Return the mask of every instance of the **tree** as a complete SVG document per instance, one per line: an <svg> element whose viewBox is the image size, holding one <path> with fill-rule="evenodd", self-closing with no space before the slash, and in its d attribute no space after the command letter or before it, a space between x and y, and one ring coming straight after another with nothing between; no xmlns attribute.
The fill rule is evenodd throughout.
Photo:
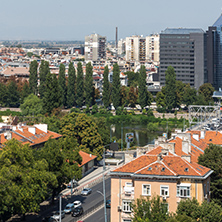
<svg viewBox="0 0 222 222"><path fill-rule="evenodd" d="M128 98L129 88L125 86L121 86L121 102L122 106L128 105L129 103Z"/></svg>
<svg viewBox="0 0 222 222"><path fill-rule="evenodd" d="M129 103L130 108L131 107L135 107L138 95L137 96L136 87L135 89L132 85L129 90L129 92L127 98L127 99Z"/></svg>
<svg viewBox="0 0 222 222"><path fill-rule="evenodd" d="M154 197L151 199L148 197L145 198L143 197L136 199L135 203L132 204L132 211L133 217L132 215L133 222L147 222L152 221L161 222L165 222L169 217L168 213L166 212L168 211L166 203L165 203L161 201L159 196L155 197Z"/></svg>
<svg viewBox="0 0 222 222"><path fill-rule="evenodd" d="M38 91L38 87L37 89L38 83L38 73L37 75L38 64L36 60L35 60L31 62L29 71L30 73L29 79L29 83L30 91L35 95L37 95Z"/></svg>
<svg viewBox="0 0 222 222"><path fill-rule="evenodd" d="M166 106L165 96L162 91L161 91L157 93L156 98L156 103L157 107L160 107L165 108Z"/></svg>
<svg viewBox="0 0 222 222"><path fill-rule="evenodd" d="M21 94L21 103L23 103L25 98L29 96L31 92L29 86L27 82L25 82L22 89Z"/></svg>
<svg viewBox="0 0 222 222"><path fill-rule="evenodd" d="M183 99L183 103L188 107L188 106L193 104L197 99L196 91L195 89L190 87L190 84L187 84L184 89Z"/></svg>
<svg viewBox="0 0 222 222"><path fill-rule="evenodd" d="M104 76L103 74L104 78L103 89L102 97L103 103L105 108L108 108L110 105L110 86L108 78L109 72L108 66L105 66L104 71Z"/></svg>
<svg viewBox="0 0 222 222"><path fill-rule="evenodd" d="M212 83L205 83L199 87L198 92L199 95L203 95L204 99L207 103L208 105L210 101L211 103L213 100L212 95L213 97L213 92L215 91L214 87L210 84Z"/></svg>
<svg viewBox="0 0 222 222"><path fill-rule="evenodd" d="M148 100L148 96L146 84L146 69L144 65L141 65L140 69L139 78L139 89L138 87L139 95L139 103L142 109L146 106L149 104L147 104Z"/></svg>
<svg viewBox="0 0 222 222"><path fill-rule="evenodd" d="M37 97L36 95L32 94L29 95L29 96L24 99L24 103L23 104L22 103L20 107L22 115L26 116L29 115L34 115L43 114L43 107L42 100Z"/></svg>
<svg viewBox="0 0 222 222"><path fill-rule="evenodd" d="M112 92L112 97L113 105L115 108L116 109L121 105L121 101L120 92L121 89L120 84L120 72L118 64L114 64L113 69L113 75Z"/></svg>
<svg viewBox="0 0 222 222"><path fill-rule="evenodd" d="M58 108L60 105L61 104L60 99L60 93L59 88L58 81L55 74L52 74L48 73L48 74L46 77L45 84L45 88L46 88L44 93L43 102L43 108L45 113L49 113L50 114L54 108Z"/></svg>
<svg viewBox="0 0 222 222"><path fill-rule="evenodd" d="M74 112L64 116L61 120L61 128L60 133L65 137L67 137L72 138L70 137L76 138L80 149L88 153L91 153L99 157L97 158L101 160L101 155L103 151L103 144L102 139L98 131L98 127L91 117L90 117L85 114L78 114Z"/></svg>
<svg viewBox="0 0 222 222"><path fill-rule="evenodd" d="M0 105L2 106L6 106L7 104L8 94L6 85L2 83L0 83Z"/></svg>
<svg viewBox="0 0 222 222"><path fill-rule="evenodd" d="M181 107L180 106L182 102L184 91L184 87L185 89L186 84L181 81L176 81L176 103L177 107Z"/></svg>
<svg viewBox="0 0 222 222"><path fill-rule="evenodd" d="M165 88L165 93L166 105L168 110L173 110L171 109L176 108L176 75L173 67L171 66L169 66L166 71L166 75L165 77L166 81Z"/></svg>
<svg viewBox="0 0 222 222"><path fill-rule="evenodd" d="M68 79L67 94L67 104L69 108L75 105L75 101L76 97L75 99L76 89L76 78L75 69L72 62L69 63L68 75Z"/></svg>
<svg viewBox="0 0 222 222"><path fill-rule="evenodd" d="M204 154L200 155L198 159L198 163L209 168L213 170L213 174L211 176L211 197L214 199L222 206L222 167L221 169L222 163L222 147L217 145L210 144L208 148L205 149Z"/></svg>
<svg viewBox="0 0 222 222"><path fill-rule="evenodd" d="M34 152L32 148L27 144L23 146L18 140L12 139L7 142L2 148L2 152L0 154L0 214L4 219L4 214L8 212L15 214L17 213L25 215L25 213L30 212L35 212L39 211L39 205L45 198L47 194L47 188L48 184L56 184L55 176L51 173L46 170L48 166L46 161L42 160L36 160L34 156Z"/></svg>
<svg viewBox="0 0 222 222"><path fill-rule="evenodd" d="M7 86L7 100L6 105L10 107L18 107L19 105L19 98L20 100L19 92L18 92L16 83L13 81L11 81Z"/></svg>
<svg viewBox="0 0 222 222"><path fill-rule="evenodd" d="M84 94L83 96L84 90L84 80L83 75L82 64L80 61L77 66L77 76L76 91L76 102L78 107L82 107L84 99Z"/></svg>
<svg viewBox="0 0 222 222"><path fill-rule="evenodd" d="M88 106L92 106L93 104L94 97L95 95L93 83L93 68L90 62L89 61L86 65L86 69L85 84L85 105Z"/></svg>
<svg viewBox="0 0 222 222"><path fill-rule="evenodd" d="M61 63L59 69L59 75L58 80L59 90L61 94L60 96L61 98L60 100L61 104L63 107L66 106L66 99L67 89L66 85L65 70L65 65Z"/></svg>
<svg viewBox="0 0 222 222"><path fill-rule="evenodd" d="M135 73L131 71L128 71L123 74L127 75L128 81L128 86L132 86L137 87L138 86L139 78L139 73Z"/></svg>
<svg viewBox="0 0 222 222"><path fill-rule="evenodd" d="M47 75L50 73L49 64L50 63L44 60L42 60L40 65L39 72L39 78L40 82L39 89L40 98L43 98L44 97L44 93L46 89L45 83Z"/></svg>

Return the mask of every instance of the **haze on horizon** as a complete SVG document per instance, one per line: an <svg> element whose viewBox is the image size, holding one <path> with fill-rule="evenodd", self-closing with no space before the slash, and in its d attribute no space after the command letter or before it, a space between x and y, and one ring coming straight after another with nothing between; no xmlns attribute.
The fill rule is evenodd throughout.
<svg viewBox="0 0 222 222"><path fill-rule="evenodd" d="M148 0L111 0L113 1L97 0L93 1L89 0L82 1L70 0L40 0L36 1L24 0L8 0L1 2L0 20L1 40L84 40L84 37L93 33L97 33L101 35L106 36L108 41L115 39L115 28L118 27L118 39L134 35L142 35L146 36L155 33L159 33L167 27L174 28L202 28L204 31L216 21L222 12L222 2L218 0L207 1L207 0L198 1L192 0L183 1L173 0L164 1L158 0L154 1Z"/></svg>

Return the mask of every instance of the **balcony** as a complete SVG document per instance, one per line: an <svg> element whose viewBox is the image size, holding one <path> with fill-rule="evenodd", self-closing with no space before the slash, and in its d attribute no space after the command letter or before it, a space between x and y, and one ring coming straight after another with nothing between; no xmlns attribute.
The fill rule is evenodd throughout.
<svg viewBox="0 0 222 222"><path fill-rule="evenodd" d="M127 199L134 199L134 187L130 187L126 186L123 188L122 197L122 198Z"/></svg>

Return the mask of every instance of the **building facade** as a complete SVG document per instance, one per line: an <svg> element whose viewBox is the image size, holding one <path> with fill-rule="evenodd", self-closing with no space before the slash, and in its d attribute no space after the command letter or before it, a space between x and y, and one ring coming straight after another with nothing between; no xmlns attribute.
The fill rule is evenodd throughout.
<svg viewBox="0 0 222 222"><path fill-rule="evenodd" d="M153 34L155 35L147 36L146 39L146 60L148 61L152 61L158 64L159 62L159 35L157 34Z"/></svg>
<svg viewBox="0 0 222 222"><path fill-rule="evenodd" d="M85 60L88 61L95 61L103 59L106 59L106 38L105 36L101 36L97 34L92 34L88 36L85 36Z"/></svg>
<svg viewBox="0 0 222 222"><path fill-rule="evenodd" d="M197 89L205 82L207 81L207 71L206 48L206 35L202 29L186 29L182 28L174 29L168 28L160 33L160 60L159 75L161 86L165 85L165 73L168 66L174 67L176 75L176 79L190 85L191 87L195 87Z"/></svg>

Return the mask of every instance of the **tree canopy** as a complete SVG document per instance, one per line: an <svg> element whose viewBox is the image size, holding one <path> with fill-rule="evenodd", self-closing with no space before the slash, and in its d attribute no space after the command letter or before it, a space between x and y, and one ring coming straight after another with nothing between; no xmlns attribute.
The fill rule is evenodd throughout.
<svg viewBox="0 0 222 222"><path fill-rule="evenodd" d="M76 103L78 107L82 107L84 100L84 80L83 75L82 64L80 61L77 66L77 75L76 90Z"/></svg>
<svg viewBox="0 0 222 222"><path fill-rule="evenodd" d="M120 84L120 72L118 64L114 64L113 69L113 74L112 91L112 97L113 105L115 108L116 109L121 105L121 101L120 92L121 89Z"/></svg>
<svg viewBox="0 0 222 222"><path fill-rule="evenodd" d="M104 70L104 74L103 77L104 75L103 91L102 95L103 95L102 97L103 103L105 107L106 108L110 106L110 86L108 78L109 72L108 66L105 66Z"/></svg>
<svg viewBox="0 0 222 222"><path fill-rule="evenodd" d="M67 94L67 104L69 108L75 105L76 95L76 78L75 69L72 62L70 62L69 65L68 73L68 77Z"/></svg>

